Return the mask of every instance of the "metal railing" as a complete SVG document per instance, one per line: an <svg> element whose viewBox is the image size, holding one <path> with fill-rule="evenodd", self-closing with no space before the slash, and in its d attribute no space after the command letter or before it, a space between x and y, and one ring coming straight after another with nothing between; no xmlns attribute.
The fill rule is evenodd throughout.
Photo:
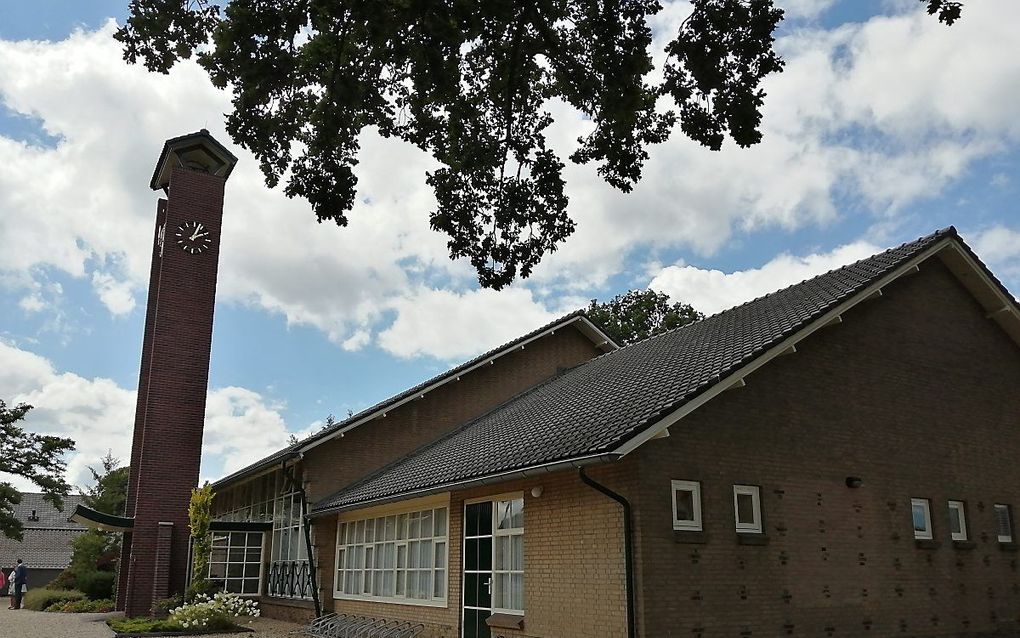
<svg viewBox="0 0 1020 638"><path fill-rule="evenodd" d="M295 560L275 561L270 563L266 595L272 597L311 599L314 585L311 578L311 572L308 559L303 560Z"/></svg>

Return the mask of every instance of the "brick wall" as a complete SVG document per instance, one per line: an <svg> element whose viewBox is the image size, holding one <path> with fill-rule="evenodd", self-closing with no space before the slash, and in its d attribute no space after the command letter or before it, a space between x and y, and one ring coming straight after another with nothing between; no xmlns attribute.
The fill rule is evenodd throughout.
<svg viewBox="0 0 1020 638"><path fill-rule="evenodd" d="M600 354L593 344L575 328L571 327L545 336L521 349L505 354L492 364L464 374L459 381L452 381L426 394L424 398L407 403L368 423L308 451L304 459L309 498L313 501L323 498L384 465L438 438L443 434L529 388L555 375L559 369L574 366Z"/></svg>
<svg viewBox="0 0 1020 638"><path fill-rule="evenodd" d="M460 380L451 382L426 394L424 398L410 402L388 412L385 418L378 418L307 452L302 464L308 498L313 503L385 465L434 440L456 427L554 375L561 369L574 366L601 353L588 338L573 327L567 327L502 356L492 364L462 375ZM335 551L335 517L317 520L314 529L315 551L318 558L320 598L326 611L332 611L333 559ZM304 612L293 610L290 604L276 605L270 598L263 598L266 616L291 619ZM225 511L225 500L220 497L214 505L214 512ZM266 542L272 541L267 533Z"/></svg>
<svg viewBox="0 0 1020 638"><path fill-rule="evenodd" d="M225 179L176 167L171 179L168 203L159 209L161 217L165 209L166 241L162 259L154 252L159 265L153 268L139 382L141 419L136 415L127 511L136 521L129 541L130 557L122 566L125 611L130 616L149 613L154 592L164 589L154 582L158 522L173 522L167 592L184 593L189 540L188 511L191 489L197 484L203 431L218 259L219 238ZM211 247L201 254L191 255L176 245L176 228L185 221L200 221L210 233Z"/></svg>
<svg viewBox="0 0 1020 638"><path fill-rule="evenodd" d="M424 638L458 638L460 623L464 501L522 491L525 499L524 516L524 602L525 610L523 630L493 629L493 635L508 638L562 638L568 636L580 638L600 638L626 635L626 597L623 585L625 570L621 506L582 483L575 472L566 471L526 480L513 481L452 493L450 503L448 603L446 607L429 607L364 601L332 600L332 591L324 591L324 597L336 612L423 622L429 626ZM589 469L592 478L625 495L635 492L633 462L628 460L617 464ZM316 520L316 538L335 541L336 516ZM320 546L320 566L325 570L335 570L332 550ZM542 485L541 497L532 497L531 488Z"/></svg>
<svg viewBox="0 0 1020 638"><path fill-rule="evenodd" d="M940 262L932 258L919 271L885 288L883 297L865 303L845 315L843 324L822 330L797 346L797 353L777 359L747 379L747 387L727 392L671 427L669 438L650 442L638 451L641 487L639 521L639 635L695 638L747 636L953 636L1006 627L1020 615L1020 554L999 548L991 505L1000 501L1020 508L1020 350L984 313ZM760 484L767 545L739 545L734 530L732 484ZM672 530L670 479L701 480L704 526L703 543ZM930 498L936 549L919 549L912 535L910 497ZM947 499L966 501L972 549L955 548L948 531ZM861 476L864 485L854 490L844 485L846 476Z"/></svg>

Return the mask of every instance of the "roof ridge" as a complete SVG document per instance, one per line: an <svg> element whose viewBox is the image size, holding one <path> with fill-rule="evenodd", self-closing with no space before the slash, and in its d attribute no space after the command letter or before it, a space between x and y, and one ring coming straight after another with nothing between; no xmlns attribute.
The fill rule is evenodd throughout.
<svg viewBox="0 0 1020 638"><path fill-rule="evenodd" d="M936 238L942 235L960 237L955 226L951 225L931 233L886 249L882 251L807 278L733 306L721 310L697 320L660 333L654 334L632 343L624 345L617 350L601 354L599 358L613 354L635 345L689 328L693 326L747 306L804 284L852 267L873 259L881 255L885 255L913 244L919 244ZM889 266L882 271L889 271Z"/></svg>

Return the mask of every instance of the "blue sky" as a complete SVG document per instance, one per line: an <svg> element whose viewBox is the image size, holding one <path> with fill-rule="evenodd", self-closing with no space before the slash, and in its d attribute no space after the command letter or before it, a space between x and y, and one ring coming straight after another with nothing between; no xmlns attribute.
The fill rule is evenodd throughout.
<svg viewBox="0 0 1020 638"><path fill-rule="evenodd" d="M1008 0L969 3L963 20L950 30L936 22L913 0L791 0L778 46L788 63L786 72L769 80L763 145L750 150L707 151L677 137L653 150L641 185L626 197L605 186L590 167L568 167L568 191L578 231L532 278L500 293L478 290L468 265L447 260L443 238L426 227L432 200L423 179L431 160L413 148L365 133L359 202L348 230L316 224L308 206L264 187L251 156L239 151L241 162L228 184L203 474L211 479L278 447L291 432L306 433L327 415L358 410L596 298L651 286L710 313L953 223L1014 293L1020 290L1020 212L1017 207L1020 124L1014 114L1020 95L1020 44L1012 34L1020 9ZM0 399L33 402L32 428L78 438L80 452L69 460L74 481L109 448L124 459L128 455L146 290L148 246L156 199L146 182L164 139L205 126L229 146L221 118L229 102L192 63L181 65L164 78L124 64L110 34L126 13L127 1L0 3L0 236ZM587 123L555 103L551 144L565 156ZM669 3L655 24L665 34L685 16L686 4Z"/></svg>

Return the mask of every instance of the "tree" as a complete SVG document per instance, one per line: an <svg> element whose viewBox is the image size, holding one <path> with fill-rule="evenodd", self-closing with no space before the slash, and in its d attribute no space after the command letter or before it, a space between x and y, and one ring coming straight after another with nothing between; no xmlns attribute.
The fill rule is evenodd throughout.
<svg viewBox="0 0 1020 638"><path fill-rule="evenodd" d="M627 345L682 326L704 318L703 314L687 304L679 302L671 303L668 295L648 290L632 290L601 304L593 299L586 311L588 318L597 325L619 345Z"/></svg>
<svg viewBox="0 0 1020 638"><path fill-rule="evenodd" d="M63 455L74 449L76 443L72 439L28 432L16 424L34 407L23 403L9 409L4 401L0 399L0 474L5 473L27 479L42 489L45 498L60 510L64 509L62 497L68 494L70 487L64 477L66 465ZM13 514L13 506L21 502L21 494L8 482L0 482L0 530L6 536L20 541L23 537L23 525Z"/></svg>
<svg viewBox="0 0 1020 638"><path fill-rule="evenodd" d="M112 451L108 451L107 455L101 459L101 472L90 465L88 468L92 476L93 485L78 488L86 505L98 511L118 516L124 514L126 505L129 467L119 467L120 460L112 456Z"/></svg>
<svg viewBox="0 0 1020 638"><path fill-rule="evenodd" d="M212 516L212 505L215 495L210 484L206 482L202 487L193 489L189 507L189 522L193 546L192 553L192 580L188 588L187 599L192 600L195 594L207 593L211 586L208 577L209 563L212 546L210 527Z"/></svg>
<svg viewBox="0 0 1020 638"><path fill-rule="evenodd" d="M562 175L564 161L546 145L545 131L553 119L546 104L562 100L590 119L591 126L568 159L577 163L596 162L600 175L614 187L627 192L639 181L649 145L666 141L678 120L682 134L716 151L727 137L743 148L761 141L762 79L784 66L773 48L774 34L784 14L769 0L692 0L693 11L667 46L661 81L652 81L651 18L662 9L658 0L535 0L523 3L504 0L380 0L374 3L345 0L232 0L223 4L209 0L131 0L128 21L116 34L128 63L142 62L151 71L166 73L178 61L196 55L215 86L233 91L233 108L225 124L233 140L256 156L270 188L287 176L286 195L307 198L320 222L330 220L344 227L355 201L360 133L367 128L408 141L435 157L441 167L426 176L438 202L429 224L447 235L451 258L468 257L482 286L500 289L531 270L573 232ZM960 17L961 2L921 0L948 25Z"/></svg>
<svg viewBox="0 0 1020 638"><path fill-rule="evenodd" d="M55 580L55 586L71 589L89 589L91 584L99 580L112 585L113 577L96 576L97 572L113 573L120 554L120 534L96 529L88 529L71 541L72 553L70 564ZM92 485L77 488L86 505L98 511L114 515L122 515L125 510L129 467L119 467L119 461L109 450L107 455L100 459L101 471L90 465L88 468L92 476Z"/></svg>

